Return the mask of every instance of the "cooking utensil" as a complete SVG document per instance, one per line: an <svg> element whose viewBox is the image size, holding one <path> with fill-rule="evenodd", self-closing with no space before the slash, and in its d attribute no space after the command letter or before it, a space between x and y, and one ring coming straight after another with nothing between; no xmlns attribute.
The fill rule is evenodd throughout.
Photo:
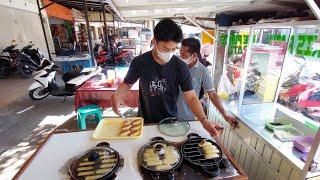
<svg viewBox="0 0 320 180"><path fill-rule="evenodd" d="M114 179L118 170L122 168L124 164L124 160L122 156L120 156L118 152L111 148L108 142L103 142L96 145L96 146L74 160L71 164L69 168L69 173L72 178L76 180L89 178L94 179Z"/></svg>
<svg viewBox="0 0 320 180"><path fill-rule="evenodd" d="M127 120L127 118L123 115L125 114L119 113L119 116L124 119Z"/></svg>
<svg viewBox="0 0 320 180"><path fill-rule="evenodd" d="M160 121L159 126L158 126L160 131L164 134L170 136L177 137L185 135L190 129L190 124L186 121L179 121L177 118L173 117L168 117L170 118L166 118Z"/></svg>
<svg viewBox="0 0 320 180"><path fill-rule="evenodd" d="M138 159L140 166L144 172L150 174L153 179L172 179L174 176L175 172L181 165L182 161L182 157L178 148L177 148L171 143L167 141L166 141L161 137L156 137L152 139L151 138L151 142L146 144L140 148L139 152L138 153ZM162 161L159 163L156 164L158 165L153 165L152 161L158 161L156 162ZM168 167L162 169L158 169L163 165Z"/></svg>
<svg viewBox="0 0 320 180"><path fill-rule="evenodd" d="M197 134L193 133L190 133L187 137L188 139L182 144L181 149L181 153L184 159L192 165L200 168L208 175L214 177L220 174L219 164L222 159L222 150L217 143L209 139L203 138ZM219 157L210 159L206 159L204 151L199 147L199 143L203 141L210 143L220 151L218 153Z"/></svg>

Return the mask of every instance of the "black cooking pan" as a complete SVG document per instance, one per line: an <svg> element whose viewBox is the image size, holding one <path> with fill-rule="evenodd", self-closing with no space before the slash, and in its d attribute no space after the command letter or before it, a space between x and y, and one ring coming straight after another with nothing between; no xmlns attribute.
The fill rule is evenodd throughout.
<svg viewBox="0 0 320 180"><path fill-rule="evenodd" d="M183 159L180 152L178 148L176 148L173 144L169 142L164 140L164 138L160 137L156 137L150 140L152 141L148 143L141 147L138 153L138 161L142 171L145 173L150 175L152 179L170 179L170 180L174 179L175 174L176 172L180 167ZM162 166L160 165L148 165L148 159L145 155L145 153L149 151L148 150L155 154L156 158L160 160L161 161L165 162L166 156L168 154L173 154L177 158L176 161L168 166L170 168L160 169L162 170L157 169L157 166ZM165 164L167 163L162 163Z"/></svg>
<svg viewBox="0 0 320 180"><path fill-rule="evenodd" d="M74 160L71 164L69 168L69 173L72 178L76 180L81 180L87 178L108 180L116 178L116 173L123 167L124 163L124 159L120 156L118 152L111 148L108 142L103 142L96 145L96 146Z"/></svg>
<svg viewBox="0 0 320 180"><path fill-rule="evenodd" d="M211 140L206 138L203 138L197 134L193 133L190 133L187 137L189 138L182 144L181 149L181 153L184 159L191 165L199 168L208 175L212 177L218 176L220 173L219 164L222 159L222 150L218 144ZM218 152L219 157L217 158L209 159L205 159L205 155L202 149L198 146L200 142L204 141L203 140L210 143L215 146L216 146L219 151L219 154Z"/></svg>

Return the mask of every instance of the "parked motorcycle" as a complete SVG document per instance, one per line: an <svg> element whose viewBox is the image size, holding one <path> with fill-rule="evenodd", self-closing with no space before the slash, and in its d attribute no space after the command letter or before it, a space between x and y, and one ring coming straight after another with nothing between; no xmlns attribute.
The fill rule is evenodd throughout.
<svg viewBox="0 0 320 180"><path fill-rule="evenodd" d="M44 59L40 67L33 72L33 78L35 81L29 88L29 97L34 100L40 100L48 96L49 94L55 96L64 96L65 98L68 96L73 96L78 88L83 84L89 79L94 76L98 74L102 71L102 67L90 68L84 68L81 72L77 71L67 73L62 76L62 79L64 83L63 85L58 84L56 80L56 74L58 70L57 66L52 63L54 62Z"/></svg>
<svg viewBox="0 0 320 180"><path fill-rule="evenodd" d="M15 70L17 65L17 56L19 55L20 51L17 49L16 48L17 45L11 45L7 47L0 53L0 78L7 78L10 72L11 71Z"/></svg>
<svg viewBox="0 0 320 180"><path fill-rule="evenodd" d="M29 44L21 49L21 52L17 58L19 62L18 69L22 76L26 78L30 78L32 74L40 65L41 64L44 57L38 48L37 49L33 48L34 45L31 41Z"/></svg>
<svg viewBox="0 0 320 180"><path fill-rule="evenodd" d="M99 52L100 47L103 47L103 45L97 44L95 44L94 48L94 52L96 60L98 65L103 67L106 66L127 66L131 63L134 58L132 52L126 50L122 50L122 47L114 47L109 49L103 48Z"/></svg>

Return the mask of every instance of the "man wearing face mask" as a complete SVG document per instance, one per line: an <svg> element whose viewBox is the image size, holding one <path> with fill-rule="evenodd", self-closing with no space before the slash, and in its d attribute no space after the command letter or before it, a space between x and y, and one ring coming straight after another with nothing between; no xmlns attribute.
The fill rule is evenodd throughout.
<svg viewBox="0 0 320 180"><path fill-rule="evenodd" d="M169 19L163 19L155 27L154 32L153 49L135 58L132 62L123 83L118 88L115 93L111 98L112 106L115 113L119 114L119 105L124 104L122 98L130 89L135 82L139 79L139 98L140 106L139 108L140 114L144 119L145 123L158 123L163 119L169 117L178 117L177 101L179 96L179 89L181 89L184 99L194 114L201 122L203 126L211 135L215 136L220 134L222 130L221 125L209 122L203 110L200 102L193 89L189 71L187 65L176 56L174 55L177 48L177 44L181 41L183 37L181 28L173 21Z"/></svg>
<svg viewBox="0 0 320 180"><path fill-rule="evenodd" d="M201 87L207 93L211 101L222 115L226 121L228 121L233 127L237 126L237 121L235 117L228 115L223 107L214 87L213 80L209 71L199 60L201 56L200 55L200 43L198 39L193 38L189 38L182 41L182 45L180 49L180 58L188 65L191 76L194 91L199 98L200 91ZM180 94L177 105L178 105L178 117L182 119L189 120L194 120L195 117L185 101L182 94Z"/></svg>

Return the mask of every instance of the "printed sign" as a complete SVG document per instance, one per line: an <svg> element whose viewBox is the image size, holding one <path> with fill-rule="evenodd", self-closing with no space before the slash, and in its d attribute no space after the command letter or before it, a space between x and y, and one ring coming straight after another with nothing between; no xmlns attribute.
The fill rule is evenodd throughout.
<svg viewBox="0 0 320 180"><path fill-rule="evenodd" d="M320 50L314 50L312 47L313 43L317 40L318 36L319 35L308 35L302 34L304 35L295 35L291 36L290 41L288 45L288 50L290 54L295 54L297 55L311 57L320 58ZM228 54L242 54L244 50L248 45L249 35L231 34L229 40ZM268 42L274 41L278 42L285 41L288 39L287 35L269 35L267 38ZM227 36L226 34L222 34L219 38L220 38L220 42L222 45L226 45L227 40ZM255 43L256 37L256 36L255 35L253 39Z"/></svg>

